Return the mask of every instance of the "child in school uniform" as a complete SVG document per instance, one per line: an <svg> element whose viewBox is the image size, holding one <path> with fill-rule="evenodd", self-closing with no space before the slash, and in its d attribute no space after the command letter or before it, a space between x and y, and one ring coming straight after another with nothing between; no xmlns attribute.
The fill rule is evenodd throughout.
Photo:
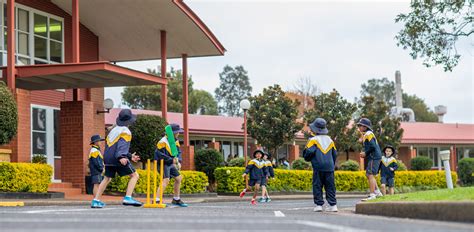
<svg viewBox="0 0 474 232"><path fill-rule="evenodd" d="M383 195L387 194L386 187L387 185L389 189L389 194L392 195L394 194L394 183L395 171L396 171L398 167L397 160L393 157L396 153L396 151L394 147L389 145L383 149L384 156L382 158L380 171L381 169L381 187Z"/></svg>
<svg viewBox="0 0 474 232"><path fill-rule="evenodd" d="M91 177L91 181L94 186L93 189L93 194L95 195L100 184L103 178L102 174L104 169L104 165L103 156L100 149L99 142L103 141L106 139L100 137L100 135L92 135L90 143L91 147L89 155L89 166Z"/></svg>
<svg viewBox="0 0 474 232"><path fill-rule="evenodd" d="M375 199L378 195L376 191L377 185L376 178L375 178L379 171L382 156L381 155L381 151L376 138L372 130L372 124L370 120L366 118L361 118L357 124L359 130L363 135L363 141L364 152L361 152L360 156L367 160L366 173L370 190L370 194L368 198L362 200L370 200Z"/></svg>
<svg viewBox="0 0 474 232"><path fill-rule="evenodd" d="M271 177L272 178L274 178L274 172L272 162L270 161L271 157L270 154L266 153L264 153L263 158L263 169L264 175L262 178L261 184L262 188L262 196L259 200L260 203L266 202L270 202L271 201L271 197L270 199L267 188L268 179Z"/></svg>
<svg viewBox="0 0 474 232"><path fill-rule="evenodd" d="M265 153L261 150L256 150L253 154L254 159L250 160L247 165L242 177L245 178L245 176L249 175L249 187L254 189L254 193L251 201L251 205L256 205L256 198L258 194L258 192L262 183L262 180L264 176L263 168L264 164L262 160L261 159L262 157ZM247 192L247 188L245 188L240 194L241 199L245 194Z"/></svg>
<svg viewBox="0 0 474 232"><path fill-rule="evenodd" d="M316 206L313 211L318 212L322 212L324 203L323 196L323 186L326 193L326 199L329 205L326 211L331 212L338 212L337 206L336 195L335 179L334 175L337 153L335 145L333 141L328 135L328 130L326 127L326 121L322 118L316 118L316 120L312 123L309 126L314 136L310 138L303 152L303 156L306 161L310 161L312 163L313 171L313 196Z"/></svg>

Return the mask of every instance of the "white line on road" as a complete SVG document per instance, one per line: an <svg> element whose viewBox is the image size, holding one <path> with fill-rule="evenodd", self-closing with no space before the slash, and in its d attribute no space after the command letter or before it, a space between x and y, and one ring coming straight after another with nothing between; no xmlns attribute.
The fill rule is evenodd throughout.
<svg viewBox="0 0 474 232"><path fill-rule="evenodd" d="M350 232L365 232L369 230L367 230L357 229L352 227L344 226L340 226L332 224L320 222L298 220L294 222L301 225L305 225L318 228L327 229L331 231Z"/></svg>
<svg viewBox="0 0 474 232"><path fill-rule="evenodd" d="M73 212L82 211L86 211L95 210L93 211L102 210L113 210L117 208L106 208L104 209L63 209L43 210L39 210L23 211L22 213L34 214L43 213L47 213L64 212Z"/></svg>
<svg viewBox="0 0 474 232"><path fill-rule="evenodd" d="M274 211L275 217L285 217L285 213L284 215L281 211Z"/></svg>

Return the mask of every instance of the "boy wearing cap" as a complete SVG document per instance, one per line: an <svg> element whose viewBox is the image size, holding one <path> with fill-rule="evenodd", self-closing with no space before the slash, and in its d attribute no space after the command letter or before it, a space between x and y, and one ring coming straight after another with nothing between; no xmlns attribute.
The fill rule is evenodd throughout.
<svg viewBox="0 0 474 232"><path fill-rule="evenodd" d="M322 212L323 208L322 207L324 203L322 190L324 186L326 194L326 200L330 206L325 210L329 212L338 212L337 206L336 195L335 179L334 175L337 153L335 145L333 141L328 135L328 130L326 127L326 121L321 118L317 118L314 122L309 125L313 135L309 140L303 152L303 156L306 161L310 161L312 163L313 171L313 196L315 205L314 212Z"/></svg>
<svg viewBox="0 0 474 232"><path fill-rule="evenodd" d="M254 193L251 201L251 205L256 205L256 198L264 177L264 170L263 172L264 163L261 159L262 157L265 153L264 151L259 149L260 150L256 150L253 154L254 159L250 160L247 165L242 177L245 178L245 176L249 175L249 186L254 189ZM247 192L247 188L245 188L240 194L241 199L245 194Z"/></svg>
<svg viewBox="0 0 474 232"><path fill-rule="evenodd" d="M375 177L378 173L380 165L381 159L381 151L375 136L372 130L372 125L370 120L366 118L361 118L357 124L359 130L363 135L363 142L364 152L361 152L361 157L365 158L367 161L366 171L366 175L368 179L368 183L370 188L370 193L369 197L363 200L370 200L375 199L377 195L376 191L376 187L377 183Z"/></svg>
<svg viewBox="0 0 474 232"><path fill-rule="evenodd" d="M268 181L269 177L274 178L274 171L272 163L270 160L271 158L270 154L266 153L264 153L262 158L263 166L263 171L264 175L262 178L261 184L262 190L262 196L259 200L260 203L266 202L270 202L271 200L268 193L267 186Z"/></svg>
<svg viewBox="0 0 474 232"><path fill-rule="evenodd" d="M384 155L382 158L380 171L381 169L381 188L384 195L388 192L386 192L386 188L387 184L389 188L389 194L392 195L394 194L394 182L395 170L397 170L398 166L397 161L393 156L396 152L395 148L393 146L387 145L383 150Z"/></svg>
<svg viewBox="0 0 474 232"><path fill-rule="evenodd" d="M104 168L104 166L103 157L100 150L99 142L103 141L105 140L99 136L101 135L92 135L90 143L91 147L89 155L89 166L91 178L91 181L94 186L93 187L93 194L95 195L102 180L102 175Z"/></svg>
<svg viewBox="0 0 474 232"><path fill-rule="evenodd" d="M109 133L106 138L106 145L104 153L105 173L105 177L99 186L98 190L91 204L91 208L103 208L106 204L99 200L107 186L117 173L121 176L129 175L130 177L125 196L122 202L123 205L130 206L142 206L142 203L132 198L132 193L139 178L138 174L132 166L131 161L136 162L140 160L139 156L129 153L130 144L132 137L131 133L128 127L136 121L136 115L133 115L130 109L122 109L116 120L116 125Z"/></svg>
<svg viewBox="0 0 474 232"><path fill-rule="evenodd" d="M178 124L170 124L176 141L176 145L178 149L178 153L177 157L172 157L171 149L166 135L158 142L156 146L154 159L160 161L162 158L164 161L164 177L162 186L165 190L171 178L175 178L174 187L174 194L172 202L172 205L183 207L189 206L183 202L180 198L180 188L183 176L179 172L180 162L182 161L181 156L181 151L179 148L180 144L179 143L178 137L180 133L184 132ZM160 186L155 190L159 193ZM159 198L157 198L155 202L159 203Z"/></svg>

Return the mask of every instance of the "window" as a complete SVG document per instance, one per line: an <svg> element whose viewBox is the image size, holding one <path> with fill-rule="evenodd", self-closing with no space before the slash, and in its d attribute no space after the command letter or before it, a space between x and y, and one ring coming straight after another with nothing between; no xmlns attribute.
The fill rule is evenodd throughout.
<svg viewBox="0 0 474 232"><path fill-rule="evenodd" d="M458 163L461 159L466 158L474 158L474 146L470 147L457 147L456 149L457 155L457 157Z"/></svg>
<svg viewBox="0 0 474 232"><path fill-rule="evenodd" d="M64 63L64 38L63 33L64 27L62 18L24 6L16 3L15 14L16 20L15 24L16 42L16 63L19 65L59 63ZM2 29L0 47L0 65L6 66L7 38L7 27L6 29L7 17L6 4L5 0L0 0L0 3L3 3L3 11L0 12L2 19L0 23Z"/></svg>
<svg viewBox="0 0 474 232"><path fill-rule="evenodd" d="M46 156L46 110L44 109L37 108L33 108L32 115L32 150L33 156L39 155L43 155Z"/></svg>

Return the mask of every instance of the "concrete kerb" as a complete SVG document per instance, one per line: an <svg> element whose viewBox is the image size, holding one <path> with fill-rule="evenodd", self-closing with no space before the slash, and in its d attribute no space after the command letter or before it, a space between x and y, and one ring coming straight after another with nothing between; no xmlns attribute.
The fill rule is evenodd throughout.
<svg viewBox="0 0 474 232"><path fill-rule="evenodd" d="M474 223L474 201L459 201L455 202L451 201L439 201L437 202L365 202L356 204L355 212L358 214L374 215L405 218L418 219L438 220L445 221L467 222Z"/></svg>
<svg viewBox="0 0 474 232"><path fill-rule="evenodd" d="M25 206L85 206L90 205L90 200L70 200L38 199L27 199L23 201ZM228 202L250 201L249 197L242 198L235 196L228 196L206 197L188 197L182 196L183 200L187 203L193 204L198 203ZM280 195L272 196L272 200L278 200L276 201L286 200L312 200L313 196L308 194L306 195ZM366 195L340 195L337 199L352 198L364 198ZM107 200L104 202L108 205L121 205L123 201L119 200ZM171 203L171 196L164 198L165 203ZM138 199L143 201L145 199Z"/></svg>

